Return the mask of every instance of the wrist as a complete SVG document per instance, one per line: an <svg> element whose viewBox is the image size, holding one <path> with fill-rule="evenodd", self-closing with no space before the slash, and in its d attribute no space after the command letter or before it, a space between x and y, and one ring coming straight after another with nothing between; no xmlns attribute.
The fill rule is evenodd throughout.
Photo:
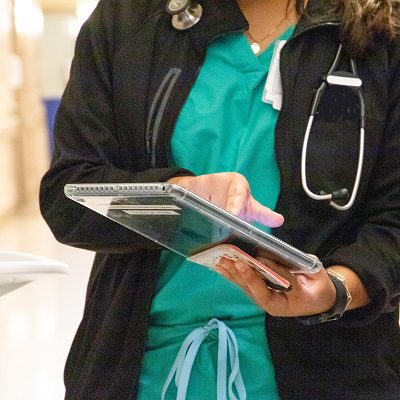
<svg viewBox="0 0 400 400"><path fill-rule="evenodd" d="M345 278L346 285L350 292L352 297L352 300L348 308L348 310L364 307L370 303L370 299L364 286L360 278L354 271L347 267L339 265L330 266L327 270L335 272L341 275Z"/></svg>
<svg viewBox="0 0 400 400"><path fill-rule="evenodd" d="M345 277L332 269L328 269L327 271L329 279L335 288L336 293L336 297L333 306L327 311L322 313L304 317L297 317L298 320L305 325L311 325L318 324L324 322L336 320L340 318L349 307L352 300L352 297L349 290L347 286Z"/></svg>

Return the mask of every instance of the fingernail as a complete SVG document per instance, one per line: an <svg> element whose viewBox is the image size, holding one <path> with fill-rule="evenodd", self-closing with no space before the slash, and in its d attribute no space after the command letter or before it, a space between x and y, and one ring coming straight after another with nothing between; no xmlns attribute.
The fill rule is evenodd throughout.
<svg viewBox="0 0 400 400"><path fill-rule="evenodd" d="M229 260L224 256L223 256L218 260L218 264L222 265L227 263Z"/></svg>
<svg viewBox="0 0 400 400"><path fill-rule="evenodd" d="M244 272L246 271L248 267L246 263L242 262L241 263L240 261L236 263L236 267L240 272Z"/></svg>

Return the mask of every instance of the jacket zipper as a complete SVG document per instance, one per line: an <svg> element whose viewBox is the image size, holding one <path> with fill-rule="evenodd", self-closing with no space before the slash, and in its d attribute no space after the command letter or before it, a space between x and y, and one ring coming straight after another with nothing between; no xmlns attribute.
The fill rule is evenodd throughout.
<svg viewBox="0 0 400 400"><path fill-rule="evenodd" d="M174 115L177 117L171 120L171 126L168 126L167 130L168 134L165 146L167 156L169 165L172 163L171 139L176 125L177 120L179 117L181 109L179 109L178 113ZM199 66L196 71L193 78L192 82L193 82L187 90L188 91L183 91L178 93L176 97L176 109L180 106L178 105L183 104L183 100L185 97L185 92L188 96L197 79L201 69L201 66Z"/></svg>
<svg viewBox="0 0 400 400"><path fill-rule="evenodd" d="M148 117L146 129L146 151L152 167L155 167L156 163L156 147L160 129L160 126L162 121L166 106L171 96L173 89L182 70L178 68L171 68L165 76L158 89L151 106Z"/></svg>

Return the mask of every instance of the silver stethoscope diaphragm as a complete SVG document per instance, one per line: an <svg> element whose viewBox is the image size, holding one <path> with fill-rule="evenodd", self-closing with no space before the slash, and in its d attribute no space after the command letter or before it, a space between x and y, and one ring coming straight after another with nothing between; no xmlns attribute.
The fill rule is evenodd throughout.
<svg viewBox="0 0 400 400"><path fill-rule="evenodd" d="M180 30L186 30L192 27L200 21L203 11L201 5L197 3L194 3L190 0L169 0L166 5L166 10L168 14L172 15L172 24L175 29Z"/></svg>

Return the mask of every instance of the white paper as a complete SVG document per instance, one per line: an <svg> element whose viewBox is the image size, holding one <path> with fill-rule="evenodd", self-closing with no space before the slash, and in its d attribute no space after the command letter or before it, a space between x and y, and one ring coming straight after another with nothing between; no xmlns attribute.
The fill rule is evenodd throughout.
<svg viewBox="0 0 400 400"><path fill-rule="evenodd" d="M282 106L282 87L280 71L280 54L281 50L286 42L285 40L281 40L276 42L271 62L263 93L262 100L264 102L272 105L275 110L280 110Z"/></svg>

